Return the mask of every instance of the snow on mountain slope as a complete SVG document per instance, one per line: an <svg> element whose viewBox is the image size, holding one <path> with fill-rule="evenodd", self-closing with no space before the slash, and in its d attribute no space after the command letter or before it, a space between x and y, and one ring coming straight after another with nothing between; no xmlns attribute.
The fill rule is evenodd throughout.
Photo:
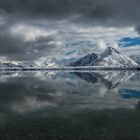
<svg viewBox="0 0 140 140"><path fill-rule="evenodd" d="M81 58L73 59L75 58L67 59L57 57L60 59L49 57L43 57L39 58L36 60L32 62L28 61L12 61L2 58L0 58L0 68L3 69L7 69L14 68L18 69L29 68L55 68L63 66L70 66L74 67L83 66L91 66L108 67L130 67L137 66L138 64L128 57L122 54L117 50L111 47L108 47L106 50L99 54L97 53L92 53L85 56Z"/></svg>
<svg viewBox="0 0 140 140"><path fill-rule="evenodd" d="M56 58L46 57L42 57L40 58L35 61L34 60L35 67L40 68L52 68L60 66L58 60Z"/></svg>
<svg viewBox="0 0 140 140"><path fill-rule="evenodd" d="M117 50L113 48L109 47L102 55L101 53L101 59L100 59L101 61L99 62L99 66L129 66L127 67L131 66L135 66L138 65L138 64L128 57L122 54ZM90 64L93 65L95 64Z"/></svg>
<svg viewBox="0 0 140 140"><path fill-rule="evenodd" d="M33 68L35 66L34 62L28 61L11 61L4 57L0 57L0 69L10 69L14 68L18 69L25 68Z"/></svg>
<svg viewBox="0 0 140 140"><path fill-rule="evenodd" d="M27 69L34 68L50 68L50 67L52 68L60 66L58 60L54 58L47 57L43 57L36 59L38 60L32 61L11 61L7 59L2 57L1 59L0 57L0 69L20 69L29 68Z"/></svg>
<svg viewBox="0 0 140 140"><path fill-rule="evenodd" d="M125 67L137 66L138 64L128 57L122 54L117 50L111 47L108 47L104 52L100 54L94 53L89 54L86 56L81 58L75 62L70 64L70 66L94 66L109 67L119 67L124 66L122 67L126 66Z"/></svg>

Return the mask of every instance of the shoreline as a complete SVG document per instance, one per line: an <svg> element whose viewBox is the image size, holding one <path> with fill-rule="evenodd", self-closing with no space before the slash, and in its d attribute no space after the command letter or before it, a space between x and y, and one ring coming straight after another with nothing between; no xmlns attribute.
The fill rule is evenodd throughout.
<svg viewBox="0 0 140 140"><path fill-rule="evenodd" d="M140 71L140 67L61 67L59 68L12 68L0 69L0 71L70 71L68 70L72 71L70 70L77 71L81 71L85 70L94 71L101 71L99 70L108 71L108 70L111 71L109 70L114 71Z"/></svg>

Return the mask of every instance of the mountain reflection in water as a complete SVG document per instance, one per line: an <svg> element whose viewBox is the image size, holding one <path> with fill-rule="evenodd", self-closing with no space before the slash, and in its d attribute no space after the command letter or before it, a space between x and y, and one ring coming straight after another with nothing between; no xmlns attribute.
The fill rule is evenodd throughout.
<svg viewBox="0 0 140 140"><path fill-rule="evenodd" d="M139 113L140 105L140 73L133 71L99 71L91 72L85 71L81 72L75 71L68 72L64 71L37 71L35 72L1 72L0 81L0 137L7 140L10 136L11 139L47 139L86 139L127 139L139 137L138 129L140 129L140 111ZM118 130L119 135L115 135ZM35 136L40 134L40 137Z"/></svg>

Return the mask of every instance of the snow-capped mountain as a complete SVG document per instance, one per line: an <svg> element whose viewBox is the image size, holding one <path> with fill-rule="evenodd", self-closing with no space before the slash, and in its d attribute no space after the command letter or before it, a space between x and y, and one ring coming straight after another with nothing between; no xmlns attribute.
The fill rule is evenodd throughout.
<svg viewBox="0 0 140 140"><path fill-rule="evenodd" d="M0 69L22 69L27 68L25 69L35 68L35 64L32 63L34 62L30 62L26 61L28 62L17 62L16 64L12 62L8 62L4 63L0 62Z"/></svg>
<svg viewBox="0 0 140 140"><path fill-rule="evenodd" d="M7 59L0 59L0 69L25 69L40 68L51 68L60 67L60 64L58 60L54 58L45 57L41 57L34 61L11 61Z"/></svg>
<svg viewBox="0 0 140 140"><path fill-rule="evenodd" d="M11 61L6 58L1 57L0 60L0 69L20 69L27 68L31 68L35 67L35 63L30 61Z"/></svg>
<svg viewBox="0 0 140 140"><path fill-rule="evenodd" d="M30 61L12 61L5 59L0 59L0 69L13 69L36 68L58 68L68 66L72 67L87 66L87 67L90 66L107 67L129 67L138 66L138 64L130 58L122 54L117 50L111 47L108 47L105 51L99 54L100 53L92 53L80 58L75 59L75 58L68 59L60 58L59 59L48 57L43 57L39 58L36 60L32 62Z"/></svg>
<svg viewBox="0 0 140 140"><path fill-rule="evenodd" d="M137 66L138 64L128 57L122 54L117 50L111 47L108 47L105 51L100 54L94 53L89 54L84 57L81 58L75 62L70 64L70 66L76 67L79 66L93 66L110 67L128 67Z"/></svg>
<svg viewBox="0 0 140 140"><path fill-rule="evenodd" d="M57 58L46 57L42 57L40 58L35 61L34 62L36 68L53 68L61 66L60 65L59 60L55 59Z"/></svg>

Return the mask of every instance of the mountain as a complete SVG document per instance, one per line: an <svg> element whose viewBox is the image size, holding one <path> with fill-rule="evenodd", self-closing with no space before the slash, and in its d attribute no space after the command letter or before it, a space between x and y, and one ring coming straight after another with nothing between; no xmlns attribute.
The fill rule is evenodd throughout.
<svg viewBox="0 0 140 140"><path fill-rule="evenodd" d="M36 68L52 68L59 67L61 65L59 61L60 60L55 59L57 58L47 57L42 57L40 58L39 58L35 61L34 62Z"/></svg>
<svg viewBox="0 0 140 140"><path fill-rule="evenodd" d="M75 67L86 66L91 66L108 67L131 67L139 65L130 58L124 55L117 50L111 47L108 47L105 51L99 54L97 53L92 53L80 58L63 59L58 57L59 59L54 58L50 57L43 57L39 58L36 60L32 62L30 61L12 61L5 59L1 58L0 61L0 69L23 69L28 68L26 69L35 68L55 68L69 66Z"/></svg>
<svg viewBox="0 0 140 140"><path fill-rule="evenodd" d="M0 60L0 69L19 69L30 68L34 68L35 67L35 63L30 61L14 61L4 60Z"/></svg>
<svg viewBox="0 0 140 140"><path fill-rule="evenodd" d="M138 55L131 55L130 58L134 60L136 63L140 64L140 56Z"/></svg>
<svg viewBox="0 0 140 140"><path fill-rule="evenodd" d="M40 68L52 68L59 67L61 66L59 61L57 59L53 58L45 57L41 57L34 61L12 61L5 59L0 59L0 69L4 69L2 70L7 69L25 69Z"/></svg>
<svg viewBox="0 0 140 140"><path fill-rule="evenodd" d="M80 59L73 63L70 63L70 66L76 67L81 66L93 66L110 67L130 67L139 65L130 58L122 54L118 50L111 47L108 47L105 51L100 54L94 53L89 54L84 57L80 58Z"/></svg>

